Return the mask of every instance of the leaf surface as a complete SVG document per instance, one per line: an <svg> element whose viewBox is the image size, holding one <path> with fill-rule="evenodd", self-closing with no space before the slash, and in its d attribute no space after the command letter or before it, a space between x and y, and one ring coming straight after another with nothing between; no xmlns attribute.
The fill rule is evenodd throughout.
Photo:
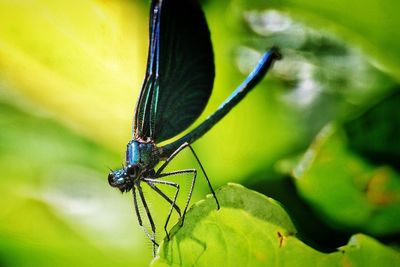
<svg viewBox="0 0 400 267"><path fill-rule="evenodd" d="M354 235L347 246L342 247L336 252L328 254L322 253L306 245L294 235L296 231L288 215L280 205L272 199L236 184L229 184L220 189L217 193L221 206L220 210L216 210L214 199L210 197L195 204L187 214L183 227L176 226L171 230L171 241L164 240L159 249L158 255L151 266L343 266L374 266L378 263L390 264L384 266L393 266L400 263L400 254L388 248L371 238L364 235Z"/></svg>

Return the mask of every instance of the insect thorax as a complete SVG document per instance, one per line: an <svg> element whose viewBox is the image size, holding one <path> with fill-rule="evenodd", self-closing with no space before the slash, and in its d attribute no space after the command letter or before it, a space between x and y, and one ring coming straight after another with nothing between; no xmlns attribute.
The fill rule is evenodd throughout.
<svg viewBox="0 0 400 267"><path fill-rule="evenodd" d="M126 157L126 166L139 166L143 170L149 170L154 168L159 161L158 150L154 142L133 139L127 144Z"/></svg>

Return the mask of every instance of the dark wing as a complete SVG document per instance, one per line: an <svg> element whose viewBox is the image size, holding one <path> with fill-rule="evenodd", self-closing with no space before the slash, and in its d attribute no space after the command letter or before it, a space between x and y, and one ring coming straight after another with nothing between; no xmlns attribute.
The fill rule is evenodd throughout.
<svg viewBox="0 0 400 267"><path fill-rule="evenodd" d="M191 125L199 116L204 109L211 94L215 74L212 47L209 30L203 13L198 3L191 0L160 0L152 2L150 20L150 43L147 73L136 109L134 127L135 136L144 139L149 137L158 143L178 134Z"/></svg>
<svg viewBox="0 0 400 267"><path fill-rule="evenodd" d="M160 1L152 1L150 9L149 30L149 44L147 66L146 74L139 97L137 103L134 117L133 122L133 131L134 137L139 138L145 139L151 136L150 131L150 125L155 123L151 123L149 117L151 112L150 108L153 100L154 86L155 79L156 75L156 64L158 60L158 54L156 53L158 45L159 40L158 36L160 19L159 16L160 5L161 5Z"/></svg>

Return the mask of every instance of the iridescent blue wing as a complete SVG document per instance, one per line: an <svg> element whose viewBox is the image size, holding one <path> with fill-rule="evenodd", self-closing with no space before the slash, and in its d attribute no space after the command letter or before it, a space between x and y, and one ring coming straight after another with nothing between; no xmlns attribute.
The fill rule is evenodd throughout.
<svg viewBox="0 0 400 267"><path fill-rule="evenodd" d="M203 13L198 3L190 0L159 0L152 2L150 20L150 42L147 73L138 102L135 115L134 128L135 136L144 139L149 137L156 142L160 142L178 134L191 125L198 117L204 109L211 94L215 74L212 47L209 30Z"/></svg>
<svg viewBox="0 0 400 267"><path fill-rule="evenodd" d="M158 36L160 19L159 13L161 2L159 1L152 1L150 9L149 30L149 44L147 64L146 74L139 97L137 102L136 107L133 123L133 133L135 138L141 138L145 140L153 134L150 134L151 125L154 124L154 118L152 123L149 117L151 112L150 108L152 104L154 91L155 88L154 85L156 78L156 65L158 61L158 56L157 49L159 40Z"/></svg>

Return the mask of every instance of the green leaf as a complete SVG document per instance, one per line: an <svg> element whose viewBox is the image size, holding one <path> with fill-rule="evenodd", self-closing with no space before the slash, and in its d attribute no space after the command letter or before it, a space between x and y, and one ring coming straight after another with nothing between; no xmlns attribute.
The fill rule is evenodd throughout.
<svg viewBox="0 0 400 267"><path fill-rule="evenodd" d="M345 133L340 126L331 124L323 129L305 154L303 158L294 171L295 182L300 193L313 207L318 213L322 214L329 224L339 227L345 227L378 235L396 233L400 232L400 226L398 222L400 218L400 176L390 165L376 165L367 160L359 154L350 149Z"/></svg>
<svg viewBox="0 0 400 267"><path fill-rule="evenodd" d="M354 235L349 244L330 254L321 253L306 245L295 236L295 229L289 217L282 207L274 200L236 184L227 184L216 193L222 207L217 211L214 199L210 197L194 205L188 212L183 226L176 225L171 232L171 240L163 242L160 246L158 254L151 266L339 266L346 264L353 266L374 266L378 263L387 263L389 267L400 263L400 255L369 237L362 235Z"/></svg>

